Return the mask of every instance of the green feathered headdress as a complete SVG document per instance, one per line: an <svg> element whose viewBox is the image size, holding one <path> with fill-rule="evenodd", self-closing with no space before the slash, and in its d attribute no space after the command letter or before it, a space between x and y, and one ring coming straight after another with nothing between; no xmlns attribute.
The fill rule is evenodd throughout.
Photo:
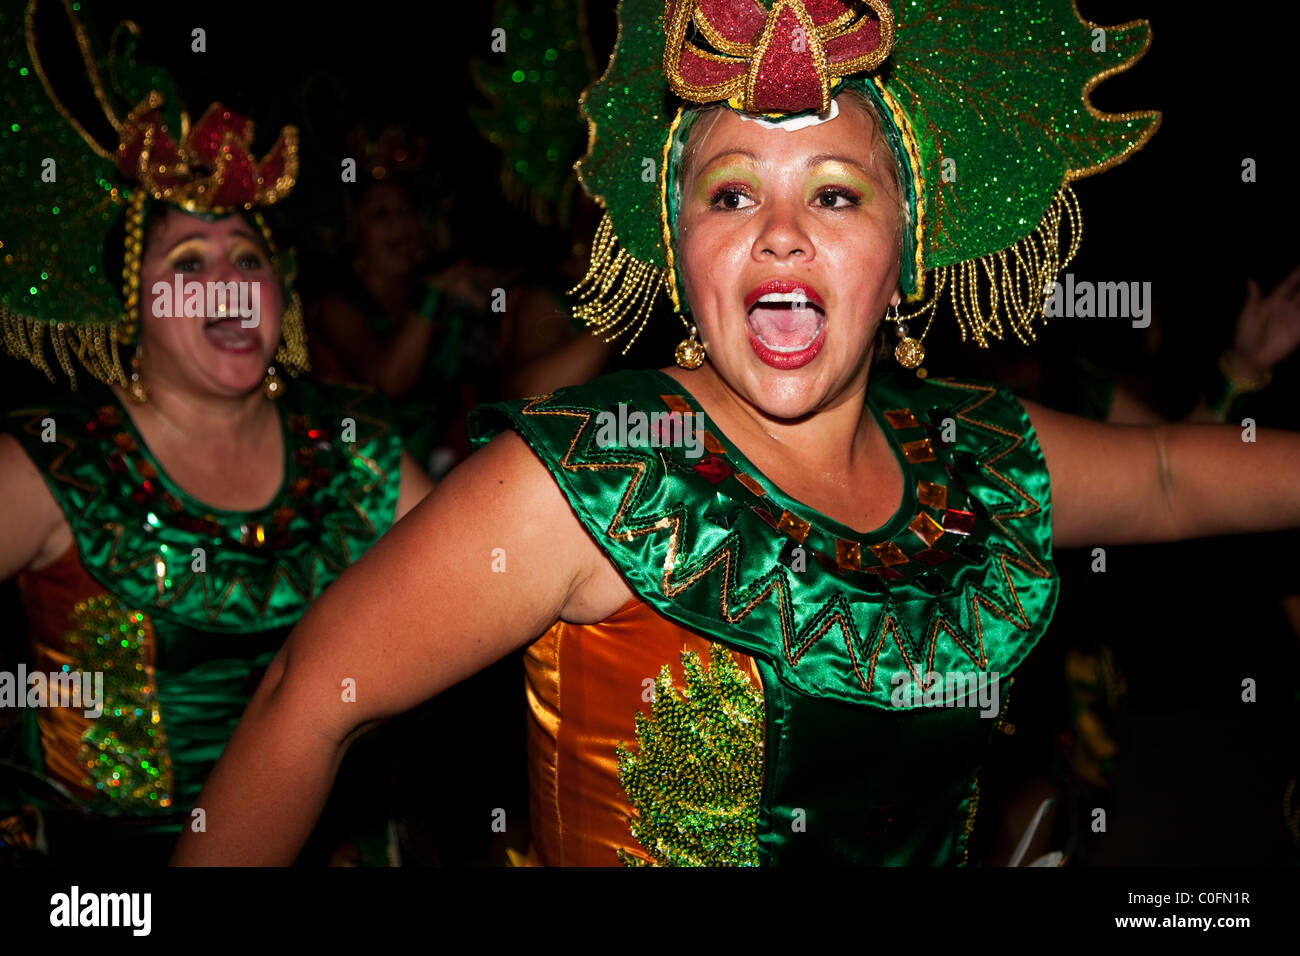
<svg viewBox="0 0 1300 956"><path fill-rule="evenodd" d="M990 335L1001 338L1003 317L1024 341L1052 283L1076 251L1082 223L1069 182L1115 166L1144 146L1160 124L1159 112L1102 113L1091 104L1090 93L1100 81L1131 66L1150 46L1149 24L1142 20L1104 28L1081 19L1073 0L1002 0L988 3L912 0L893 9L882 0L621 0L618 40L606 74L583 94L582 107L589 121L589 149L577 167L582 184L606 210L595 239L589 273L575 289L578 315L606 339L642 329L659 290L666 288L677 311L683 311L673 253L673 178L693 105L721 101L737 111L774 118L826 112L837 92L854 86L874 101L896 161L909 212L900 282L904 292L931 319L945 292L951 295L963 339L971 332L982 347Z"/></svg>
<svg viewBox="0 0 1300 956"><path fill-rule="evenodd" d="M110 128L117 141L104 144L59 97L43 62L36 23L39 0L29 0L0 8L0 92L7 110L0 136L0 331L9 354L29 361L54 381L45 345L75 386L74 358L95 377L107 383L127 384L118 349L135 343L138 332L140 268L148 203L162 202L191 213L221 217L245 209L264 237L290 297L292 262L277 251L264 220L256 210L285 198L295 185L298 163L296 129L288 126L260 162L252 156L253 122L215 103L192 125L172 78L163 70L138 64L135 55L140 29L129 20L117 25L106 52L101 54L79 18L80 4L64 0L45 4L66 14L105 129ZM286 325L278 358L292 374L307 364L301 324ZM104 254L106 240L119 219L126 221L122 273L107 275Z"/></svg>

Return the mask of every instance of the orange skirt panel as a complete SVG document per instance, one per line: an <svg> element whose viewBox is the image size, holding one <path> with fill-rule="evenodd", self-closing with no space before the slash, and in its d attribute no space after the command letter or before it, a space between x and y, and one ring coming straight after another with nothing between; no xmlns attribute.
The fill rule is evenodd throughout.
<svg viewBox="0 0 1300 956"><path fill-rule="evenodd" d="M633 812L617 774L616 745L636 751L635 715L639 711L649 716L654 682L664 664L669 665L675 688L683 686L682 652L694 651L707 666L710 641L667 620L636 597L600 624L578 625L558 622L528 648L525 655L532 846L528 860L546 865L620 865L616 851L621 848L642 859L650 860L630 834L629 819ZM751 657L732 650L732 659L758 689L762 684Z"/></svg>

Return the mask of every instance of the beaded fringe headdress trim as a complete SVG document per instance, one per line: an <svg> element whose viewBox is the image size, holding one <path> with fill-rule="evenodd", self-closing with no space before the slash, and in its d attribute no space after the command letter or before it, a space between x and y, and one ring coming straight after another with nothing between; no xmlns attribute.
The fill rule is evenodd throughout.
<svg viewBox="0 0 1300 956"><path fill-rule="evenodd" d="M983 348L990 338L1004 338L1003 314L1014 335L1026 344L1035 339L1034 322L1044 321L1044 306L1053 284L1078 251L1082 233L1082 216L1075 194L1067 182L1057 192L1035 231L1004 250L928 271L927 281L934 283L931 297L915 311L899 316L902 321L925 316L927 332L946 293L951 300L963 343L970 336ZM573 313L607 343L629 335L622 351L626 354L649 320L659 289L673 285L670 268L655 267L632 257L619 243L608 214L603 215L595 234L588 271L569 294L578 297Z"/></svg>

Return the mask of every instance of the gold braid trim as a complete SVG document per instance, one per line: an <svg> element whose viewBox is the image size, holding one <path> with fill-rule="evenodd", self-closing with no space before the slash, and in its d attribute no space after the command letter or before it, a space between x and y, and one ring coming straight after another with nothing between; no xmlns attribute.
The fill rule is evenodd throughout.
<svg viewBox="0 0 1300 956"><path fill-rule="evenodd" d="M77 385L73 357L94 377L107 384L127 385L127 380L117 350L117 342L109 327L102 325L86 325L70 326L63 323L51 324L0 307L0 329L6 350L13 357L28 360L52 382L58 381L43 350L47 335L58 366L68 375L74 391Z"/></svg>
<svg viewBox="0 0 1300 956"><path fill-rule="evenodd" d="M1082 233L1082 217L1077 198L1067 182L1057 191L1037 228L1028 236L998 252L932 270L934 295L916 311L899 317L902 322L925 315L927 321L921 339L928 332L938 305L949 289L963 343L971 335L982 349L988 346L990 337L1002 340L1004 312L1013 332L1026 345L1036 337L1031 323L1044 318L1044 305L1052 284L1078 251ZM1069 245L1063 239L1062 226L1068 223Z"/></svg>
<svg viewBox="0 0 1300 956"><path fill-rule="evenodd" d="M593 333L607 342L612 342L629 331L634 330L622 351L625 355L645 327L658 293L665 283L665 270L636 259L619 246L609 215L604 213L593 238L589 268L582 280L566 294L580 298L574 309L574 315L585 323Z"/></svg>

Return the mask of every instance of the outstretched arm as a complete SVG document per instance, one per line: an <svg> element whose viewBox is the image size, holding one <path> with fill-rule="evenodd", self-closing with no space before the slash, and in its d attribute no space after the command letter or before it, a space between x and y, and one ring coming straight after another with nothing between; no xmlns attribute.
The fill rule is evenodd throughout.
<svg viewBox="0 0 1300 956"><path fill-rule="evenodd" d="M1051 477L1053 541L1061 547L1172 541L1224 534L1268 531L1300 527L1300 434L1276 429L1256 429L1253 442L1243 440L1243 429L1237 426L1176 424L1148 426L1110 425L1059 412L1024 400Z"/></svg>
<svg viewBox="0 0 1300 956"><path fill-rule="evenodd" d="M438 488L325 591L299 623L267 673L196 804L205 813L205 833L187 828L172 862L183 865L292 863L315 824L349 743L366 729L439 693L535 637L566 612L600 555L544 468L514 433L506 432L453 471Z"/></svg>

